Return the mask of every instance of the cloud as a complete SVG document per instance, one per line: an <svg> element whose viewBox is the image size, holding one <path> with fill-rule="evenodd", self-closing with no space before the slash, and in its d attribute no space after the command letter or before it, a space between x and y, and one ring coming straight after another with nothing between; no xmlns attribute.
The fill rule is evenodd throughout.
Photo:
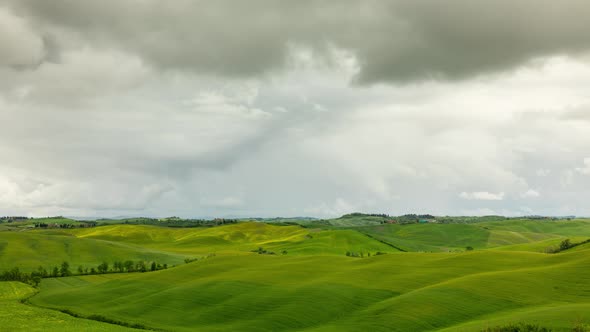
<svg viewBox="0 0 590 332"><path fill-rule="evenodd" d="M523 197L532 214L590 214L586 202L590 194L590 177L582 176L589 168L579 162L590 148L587 111L590 64L587 59L588 2L570 0L559 4L520 1L444 0L436 5L407 1L206 1L76 1L0 0L0 22L9 22L0 32L0 122L4 125L0 131L0 207L4 214L144 215L219 216L335 215L348 212L461 214L522 214Z"/></svg>
<svg viewBox="0 0 590 332"><path fill-rule="evenodd" d="M458 1L448 0L432 3L398 0L394 1L376 0L360 2L324 1L269 1L259 0L242 3L226 0L211 2L181 0L165 4L152 0L138 2L104 1L99 5L89 1L7 1L14 10L48 32L56 35L61 48L72 47L72 37L103 47L119 49L142 57L146 62L163 69L190 70L197 73L236 77L254 77L285 68L289 63L292 47L297 45L311 48L316 55L330 62L335 48L349 51L359 60L360 71L355 81L364 84L387 82L399 83L436 79L462 79L484 74L508 71L537 59L566 53L576 57L590 50L587 34L590 6L585 0L568 0L559 4L546 3L542 5L533 0L506 1L464 0Z"/></svg>
<svg viewBox="0 0 590 332"><path fill-rule="evenodd" d="M21 102L42 104L48 106L67 106L76 108L97 98L103 98L109 95L121 94L133 89L142 82L150 77L150 71L142 62L140 58L113 50L100 50L89 48L85 48L62 52L60 63L50 62L42 62L33 70L26 70L0 69L0 95L4 94L8 98ZM58 79L61 84L55 84Z"/></svg>
<svg viewBox="0 0 590 332"><path fill-rule="evenodd" d="M45 56L45 52L43 38L34 30L26 19L18 16L6 8L3 8L0 3L0 45L3 45L0 49L0 67L5 66L19 68L34 66L41 62Z"/></svg>
<svg viewBox="0 0 590 332"><path fill-rule="evenodd" d="M333 203L329 204L325 203L325 202L313 207L308 207L303 210L305 214L324 217L334 217L341 216L345 214L355 212L358 206L347 201L341 198L337 198Z"/></svg>
<svg viewBox="0 0 590 332"><path fill-rule="evenodd" d="M584 166L583 167L575 168L575 169L578 173L586 175L590 175L590 157L588 158L584 158L583 162L584 164Z"/></svg>
<svg viewBox="0 0 590 332"><path fill-rule="evenodd" d="M504 192L497 193L493 193L487 192L483 191L485 192L463 192L459 194L459 197L463 199L470 200L478 200L495 201L499 201L504 199Z"/></svg>
<svg viewBox="0 0 590 332"><path fill-rule="evenodd" d="M233 196L228 196L218 199L214 199L208 198L201 200L201 204L208 207L221 208L233 208L240 207L244 205L244 201L241 198Z"/></svg>
<svg viewBox="0 0 590 332"><path fill-rule="evenodd" d="M524 198L535 198L540 197L540 193L539 192L532 189L529 189L529 190L521 194L521 197Z"/></svg>

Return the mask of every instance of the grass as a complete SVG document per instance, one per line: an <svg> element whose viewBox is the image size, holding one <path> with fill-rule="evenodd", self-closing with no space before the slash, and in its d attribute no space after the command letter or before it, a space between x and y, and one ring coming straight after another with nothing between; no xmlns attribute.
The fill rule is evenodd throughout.
<svg viewBox="0 0 590 332"><path fill-rule="evenodd" d="M278 330L357 331L362 330L389 331L438 330L481 320L474 330L485 327L486 322L511 313L510 318L515 320L528 319L539 308L579 305L578 309L590 306L590 272L586 267L590 259L584 252L556 255L485 251L459 254L429 254L409 253L379 256L362 259L328 256L279 256L249 255L216 257L172 269L146 274L96 276L43 280L40 294L31 300L38 305L74 310L83 314L97 313L116 319L124 319L168 330L188 331L197 326L203 331L274 331ZM577 312L564 310L563 314L548 318L537 316L538 323L556 329L569 325Z"/></svg>
<svg viewBox="0 0 590 332"><path fill-rule="evenodd" d="M118 225L84 229L70 230L71 234L79 238L108 240L113 242L133 244L160 250L190 255L201 255L213 252L247 252L262 247L278 254L285 250L290 254L324 254L343 255L348 251L378 252L377 251L387 252L398 251L390 247L353 230L326 230L308 229L297 226L280 226L254 222L208 228L193 228L187 229L165 228L152 226Z"/></svg>
<svg viewBox="0 0 590 332"><path fill-rule="evenodd" d="M477 249L498 248L503 247L507 250L519 250L543 252L546 248L563 240L569 238L581 241L590 238L590 221L586 220L562 221L553 221L508 220L504 221L485 222L466 224L418 224L400 225L390 224L354 228L409 251L417 251L436 252L454 250L463 250L467 245Z"/></svg>
<svg viewBox="0 0 590 332"><path fill-rule="evenodd" d="M79 331L100 332L112 332L139 331L135 329L131 329L109 324L88 320L75 318L63 313L57 311L26 305L19 301L26 298L37 291L30 286L16 282L0 282L0 331L58 331L75 332Z"/></svg>
<svg viewBox="0 0 590 332"><path fill-rule="evenodd" d="M33 307L22 304L17 300L35 292L28 285L0 282L0 304L12 311L17 310L24 315L18 324L41 326L48 323L48 331L68 330L70 324L100 324L87 329L118 328L124 327L75 318L49 309L68 310L84 317L95 315L109 320L173 331L473 331L523 322L550 328L554 331L570 331L575 324L590 324L590 298L590 243L555 254L541 253L545 247L559 244L566 237L578 243L590 237L590 224L586 221L515 221L509 220L466 224L375 225L351 228L342 227L322 229L249 222L209 228L182 229L140 225L112 225L93 228L18 232L0 232L0 268L11 262L24 266L36 267L38 262L71 260L73 268L79 262L95 265L103 261L123 260L129 257L158 257L176 262L186 257L201 257L214 252L216 256L164 270L149 273L113 274L44 279L37 294L30 299ZM345 251L364 252L365 258L346 257ZM277 254L263 256L252 251L260 247ZM0 323L14 324L6 314L0 317ZM402 247L410 252L401 252L387 243ZM63 320L64 328L58 328L56 320ZM477 250L465 252L465 246L472 246ZM389 254L375 256L376 251Z"/></svg>
<svg viewBox="0 0 590 332"><path fill-rule="evenodd" d="M393 224L358 228L359 230L409 251L445 251L455 249L465 249L466 246L471 246L475 248L485 248L489 237L489 232L480 227L470 224L418 224L398 225Z"/></svg>
<svg viewBox="0 0 590 332"><path fill-rule="evenodd" d="M64 261L68 261L72 269L76 269L80 265L87 267L93 267L105 260L110 263L116 260L136 260L156 261L171 264L177 264L183 262L184 256L178 254L160 251L122 242L105 241L96 239L84 239L73 236L64 231L60 232L44 231L31 231L27 232L0 232L0 271L18 267L24 271L30 271L40 266L49 269L54 266L58 266Z"/></svg>

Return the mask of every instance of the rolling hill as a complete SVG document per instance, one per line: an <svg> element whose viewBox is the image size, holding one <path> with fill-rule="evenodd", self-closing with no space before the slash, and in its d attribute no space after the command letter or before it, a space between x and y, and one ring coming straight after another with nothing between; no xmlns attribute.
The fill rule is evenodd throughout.
<svg viewBox="0 0 590 332"><path fill-rule="evenodd" d="M588 252L553 255L519 252L482 251L462 254L430 254L410 253L385 255L362 259L345 257L315 256L290 257L286 256L250 255L219 257L188 264L172 269L145 274L78 277L49 279L43 282L40 293L31 300L36 305L72 310L83 315L98 314L166 330L181 331L286 331L290 330L323 331L422 331L460 328L475 331L487 325L508 321L531 320L557 330L571 328L571 322L590 310L590 271L586 267L590 261ZM560 314L543 315L550 307Z"/></svg>
<svg viewBox="0 0 590 332"><path fill-rule="evenodd" d="M587 243L555 254L544 254L545 248L558 246L564 239L581 242L590 238L590 224L585 220L561 221L494 221L477 223L445 224L372 225L307 228L294 225L275 225L258 222L245 222L215 227L173 228L142 225L112 225L88 228L11 231L0 231L0 271L12 268L33 269L40 265L57 265L67 260L72 267L126 260L156 261L169 264L172 268L146 273L116 273L43 279L38 290L16 282L0 282L0 304L6 312L19 311L18 316L0 315L0 322L14 330L27 330L72 331L78 327L91 331L130 330L121 326L70 316L56 310L65 310L81 317L91 317L169 331L480 331L486 327L518 322L531 322L560 331L570 331L575 323L590 324L590 269L590 248ZM30 306L19 301L32 295ZM200 258L188 264L183 263L185 258ZM474 251L465 251L466 246L475 247Z"/></svg>

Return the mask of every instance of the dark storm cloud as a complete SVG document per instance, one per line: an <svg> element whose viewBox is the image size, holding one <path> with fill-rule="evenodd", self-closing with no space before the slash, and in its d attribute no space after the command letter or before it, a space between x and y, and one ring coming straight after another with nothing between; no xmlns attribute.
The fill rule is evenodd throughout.
<svg viewBox="0 0 590 332"><path fill-rule="evenodd" d="M140 56L157 67L168 69L190 69L195 72L235 77L253 77L284 66L288 58L290 45L310 46L319 54L333 46L351 51L358 58L361 68L357 79L360 83L399 82L436 78L447 79L461 79L484 73L508 70L536 58L560 54L575 55L590 50L590 3L584 0L548 1L525 0L509 1L466 0L422 1L228 1L178 1L168 2L151 0L133 1L78 1L68 0L40 1L11 1L14 11L32 20L35 27L56 27L81 34L82 38L92 44L122 49Z"/></svg>

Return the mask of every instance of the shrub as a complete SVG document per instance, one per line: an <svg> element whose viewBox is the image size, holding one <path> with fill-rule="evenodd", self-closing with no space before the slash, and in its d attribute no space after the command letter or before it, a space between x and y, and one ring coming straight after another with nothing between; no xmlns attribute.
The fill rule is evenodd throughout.
<svg viewBox="0 0 590 332"><path fill-rule="evenodd" d="M503 326L498 326L484 329L482 332L550 332L553 330L534 324L530 324L521 323L517 324L511 324Z"/></svg>
<svg viewBox="0 0 590 332"><path fill-rule="evenodd" d="M572 247L572 243L571 243L570 239L566 239L561 242L559 247L560 251L566 250Z"/></svg>
<svg viewBox="0 0 590 332"><path fill-rule="evenodd" d="M589 325L585 325L579 324L575 326L574 327L572 331L573 332L590 332L590 327Z"/></svg>

